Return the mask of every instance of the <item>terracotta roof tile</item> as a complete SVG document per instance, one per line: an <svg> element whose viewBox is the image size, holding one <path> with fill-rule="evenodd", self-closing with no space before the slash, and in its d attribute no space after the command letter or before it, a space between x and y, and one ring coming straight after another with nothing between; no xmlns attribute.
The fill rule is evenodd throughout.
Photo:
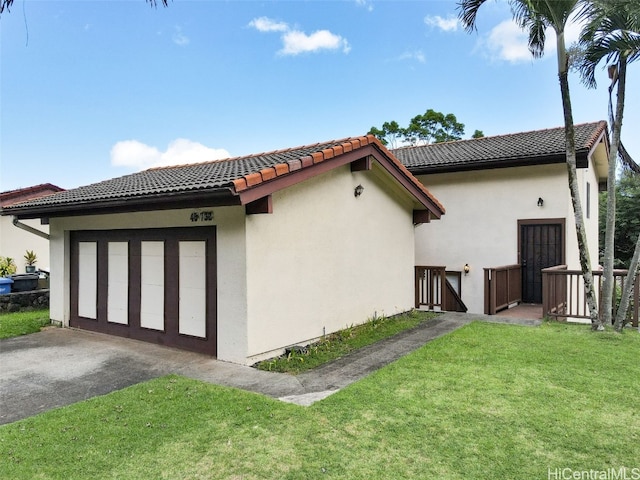
<svg viewBox="0 0 640 480"><path fill-rule="evenodd" d="M244 190L247 189L247 183L245 179L246 178L241 178L233 180L233 184L236 192L239 192Z"/></svg>
<svg viewBox="0 0 640 480"><path fill-rule="evenodd" d="M292 160L288 162L289 168L291 172L302 168L302 163L300 159L295 159L297 160Z"/></svg>
<svg viewBox="0 0 640 480"><path fill-rule="evenodd" d="M300 160L302 168L306 168L311 166L314 162L313 161L313 157L309 155L301 158L300 159Z"/></svg>
<svg viewBox="0 0 640 480"><path fill-rule="evenodd" d="M251 187L256 185L260 183L262 183L262 178L260 174L261 173L252 173L245 175L245 179L248 187Z"/></svg>
<svg viewBox="0 0 640 480"><path fill-rule="evenodd" d="M263 182L266 181L270 180L276 177L276 173L275 168L271 167L270 168L266 168L261 170L260 173Z"/></svg>
<svg viewBox="0 0 640 480"><path fill-rule="evenodd" d="M322 151L323 159L326 160L333 158L335 156L333 147L329 148L327 148Z"/></svg>
<svg viewBox="0 0 640 480"><path fill-rule="evenodd" d="M289 173L289 165L287 164L281 163L275 165L274 168L277 176L280 176Z"/></svg>

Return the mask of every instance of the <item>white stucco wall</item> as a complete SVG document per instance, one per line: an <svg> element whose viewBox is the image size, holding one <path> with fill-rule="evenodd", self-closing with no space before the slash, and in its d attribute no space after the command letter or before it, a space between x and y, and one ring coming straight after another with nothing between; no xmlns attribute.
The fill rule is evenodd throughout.
<svg viewBox="0 0 640 480"><path fill-rule="evenodd" d="M148 228L191 227L217 225L217 238L218 332L224 332L224 336L218 335L218 358L244 364L247 355L246 350L247 343L246 328L247 309L246 292L245 233L244 207L221 207L219 208L203 208L197 210L212 210L214 214L214 221L194 223L189 218L194 209L78 217L52 218L50 223L51 231L51 256L52 260L50 314L52 319L68 326L70 314L69 269L69 232L75 230L143 229Z"/></svg>
<svg viewBox="0 0 640 480"><path fill-rule="evenodd" d="M255 360L267 357L282 347L305 342L354 324L362 323L376 315L390 315L411 309L413 305L414 228L412 222L412 206L408 197L374 162L374 171L352 173L348 165L306 181L273 195L273 214L247 216L247 244L249 339L249 355ZM365 188L360 198L354 198L354 188L360 184Z"/></svg>
<svg viewBox="0 0 640 480"><path fill-rule="evenodd" d="M448 270L461 271L467 262L472 270L467 276L462 276L462 298L471 313L484 313L484 268L518 264L518 220L566 219L565 241L566 245L566 260L570 268L579 268L574 217L568 187L566 165L550 165L428 175L418 177L435 196L445 205L447 212L443 219L416 228L416 265L437 266L446 266ZM597 206L597 182L592 170L579 170L580 186L583 198L587 177L591 184L591 217L588 221L589 243L592 262L597 258L598 245ZM538 197L544 198L544 207L537 207Z"/></svg>
<svg viewBox="0 0 640 480"><path fill-rule="evenodd" d="M24 257L26 250L33 250L37 257L36 267L48 270L50 266L49 251L49 245L47 240L39 236L28 232L13 225L11 216L0 216L0 256L9 257L13 259L17 267L17 273L25 273L25 269L26 263ZM49 225L41 225L39 218L34 220L22 220L21 222L29 226L45 233L49 233Z"/></svg>

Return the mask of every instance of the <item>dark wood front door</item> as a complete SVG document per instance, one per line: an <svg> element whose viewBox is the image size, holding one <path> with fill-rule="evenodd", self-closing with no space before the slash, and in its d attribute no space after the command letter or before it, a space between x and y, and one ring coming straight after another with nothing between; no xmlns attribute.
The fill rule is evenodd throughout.
<svg viewBox="0 0 640 480"><path fill-rule="evenodd" d="M542 303L542 269L562 264L563 262L564 241L563 237L564 225L559 223L528 223L521 221L519 226L520 248L520 259L522 270L522 302L527 303Z"/></svg>

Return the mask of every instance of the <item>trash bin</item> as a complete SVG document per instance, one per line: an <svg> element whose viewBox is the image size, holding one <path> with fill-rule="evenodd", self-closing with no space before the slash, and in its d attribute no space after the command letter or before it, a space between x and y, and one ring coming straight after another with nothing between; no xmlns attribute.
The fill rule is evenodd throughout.
<svg viewBox="0 0 640 480"><path fill-rule="evenodd" d="M6 294L11 293L11 289L13 282L14 281L10 278L4 277L0 277L0 294Z"/></svg>
<svg viewBox="0 0 640 480"><path fill-rule="evenodd" d="M13 282L12 289L13 292L20 292L36 290L38 285L38 274L15 274L10 277Z"/></svg>

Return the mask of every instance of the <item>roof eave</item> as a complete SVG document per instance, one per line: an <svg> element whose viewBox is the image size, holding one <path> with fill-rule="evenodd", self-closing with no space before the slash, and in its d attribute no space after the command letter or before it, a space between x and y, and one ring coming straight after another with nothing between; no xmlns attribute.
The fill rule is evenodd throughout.
<svg viewBox="0 0 640 480"><path fill-rule="evenodd" d="M414 175L424 175L433 174L485 170L530 166L557 164L566 163L566 154L558 154L530 157L513 158L460 164L432 165L407 166L408 170ZM589 151L586 149L582 149L576 152L578 168L587 168Z"/></svg>
<svg viewBox="0 0 640 480"><path fill-rule="evenodd" d="M370 136L365 138L369 143L356 147L349 151L345 149L343 153L335 154L335 148L331 149L326 158L320 155L315 155L301 159L299 167L287 170L283 167L283 174L271 173L270 170L278 171L278 165L266 170L270 172L268 177L253 174L249 177L245 177L234 182L236 188L235 192L239 196L241 205L246 205L273 194L278 191L338 167L352 163L371 156L402 185L417 202L425 209L430 211L434 219L440 218L445 212L443 207L420 188L420 183L375 137ZM255 184L249 186L254 180Z"/></svg>
<svg viewBox="0 0 640 480"><path fill-rule="evenodd" d="M89 215L98 215L144 211L192 208L240 205L239 198L233 194L231 188L227 187L210 190L201 190L186 192L174 192L143 196L69 203L67 204L47 206L48 205L16 207L7 207L0 209L0 215L12 215L20 219L48 218Z"/></svg>

